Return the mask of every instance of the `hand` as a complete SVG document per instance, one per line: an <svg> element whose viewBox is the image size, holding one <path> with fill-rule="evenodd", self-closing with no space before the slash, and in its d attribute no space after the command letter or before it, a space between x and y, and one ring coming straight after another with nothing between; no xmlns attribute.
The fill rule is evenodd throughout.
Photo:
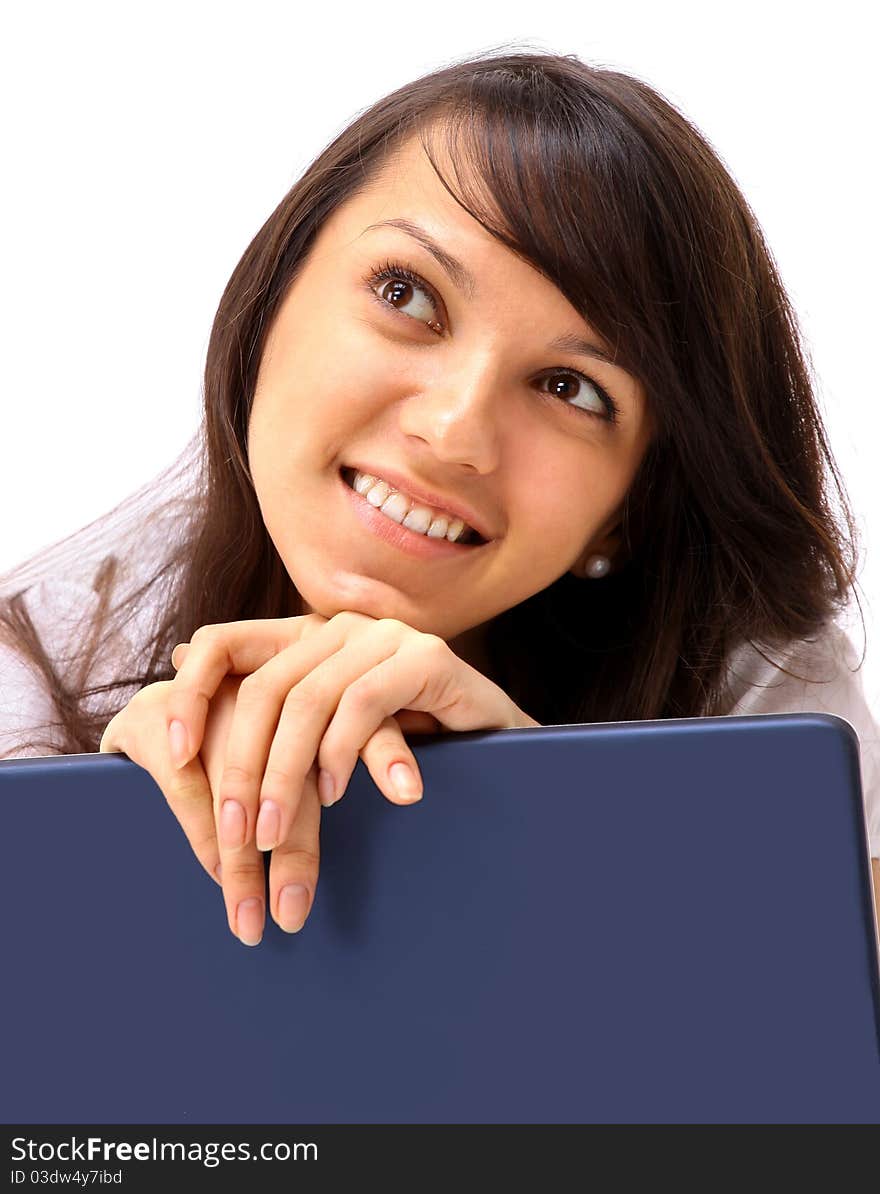
<svg viewBox="0 0 880 1194"><path fill-rule="evenodd" d="M299 618L242 621L198 628L190 644L179 644L171 655L178 672L167 701L167 722L179 721L184 747L179 759L185 768L202 747L206 710L227 672L246 674L238 688L219 786L213 783L219 809L218 832L225 895L230 906L262 894L250 866L252 844L266 851L288 842L311 774L324 772L322 803L328 806L343 795L360 754L378 788L395 803L411 803L422 795L416 760L402 737L402 729L434 731L442 727L460 731L538 726L497 686L456 656L442 639L397 622L345 611L328 620L315 615ZM398 764L411 771L413 783L397 789ZM276 879L270 875L273 909L277 900Z"/></svg>
<svg viewBox="0 0 880 1194"><path fill-rule="evenodd" d="M224 677L210 703L200 755L179 771L171 760L167 730L167 700L172 681L145 686L109 723L100 742L100 752L123 751L153 776L184 830L199 861L222 887L222 871L215 829L216 803L213 794L219 791L228 736L241 678L230 676ZM306 778L303 797L286 841L272 852L270 867L273 918L287 932L300 930L310 910L318 880L320 806L317 796L315 767ZM265 877L264 860L253 841L236 852L231 873L249 879L251 890L240 899L234 898L235 883L224 890L229 929L247 945L258 944L263 934Z"/></svg>
<svg viewBox="0 0 880 1194"><path fill-rule="evenodd" d="M362 748L394 714L428 713L433 726L461 731L537 726L500 688L454 654L442 638L417 631L400 621L344 612L315 624L313 617L216 624L197 629L190 644L177 645L171 657L178 671L169 700L169 716L180 722L186 745L178 757L183 765L200 749L206 705L226 673L247 674L239 689L219 798L241 804L245 816L244 839L255 831L260 850L270 850L284 837L299 802L303 779L317 759L322 805L331 805L343 795ZM408 804L422 795L415 759L400 736L399 725L391 727L385 773L370 766L374 780L390 799ZM398 761L412 770L415 784L401 784L391 770Z"/></svg>
<svg viewBox="0 0 880 1194"><path fill-rule="evenodd" d="M203 729L201 752L182 768L172 759L168 731L168 698L175 682L165 680L145 687L108 723L100 743L100 752L122 752L152 775L181 825L199 861L217 883L224 885L216 832L218 806L214 794L219 792L229 731L242 677L226 676L220 682L199 722ZM283 930L293 932L300 930L311 908L318 879L320 806L317 797L316 770L313 766L305 780L304 797L284 842L274 849L269 867L272 915ZM224 891L229 927L247 945L257 944L262 936L264 921L264 861L252 840L233 854ZM299 633L302 638L327 620L316 615L300 620ZM369 765L377 744L370 741L361 753ZM187 652L188 646L176 648L179 655ZM264 629L267 623L247 623Z"/></svg>

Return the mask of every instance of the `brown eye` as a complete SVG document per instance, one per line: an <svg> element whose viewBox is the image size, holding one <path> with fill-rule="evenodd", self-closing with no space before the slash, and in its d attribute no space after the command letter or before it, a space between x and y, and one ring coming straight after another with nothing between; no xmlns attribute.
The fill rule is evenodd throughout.
<svg viewBox="0 0 880 1194"><path fill-rule="evenodd" d="M436 324L439 311L439 304L433 291L424 280L408 268L388 263L380 271L371 273L367 280L367 284L379 303L421 323Z"/></svg>
<svg viewBox="0 0 880 1194"><path fill-rule="evenodd" d="M611 423L616 423L619 409L614 401L601 386L586 375L577 370L569 369L555 369L544 376L540 384L551 382L550 390L540 390L542 397L552 401L558 398L565 407L573 412L602 419ZM602 410L584 405L574 405L588 400L585 389L591 390L599 399Z"/></svg>

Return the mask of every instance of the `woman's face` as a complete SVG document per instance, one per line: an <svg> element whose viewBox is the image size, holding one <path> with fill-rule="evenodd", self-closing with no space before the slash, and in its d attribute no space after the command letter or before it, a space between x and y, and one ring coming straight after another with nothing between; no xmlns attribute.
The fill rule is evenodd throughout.
<svg viewBox="0 0 880 1194"><path fill-rule="evenodd" d="M435 174L416 137L411 139L378 180L342 206L322 226L307 260L280 307L261 360L249 430L249 461L266 528L308 610L329 617L346 609L399 620L451 642L551 584L595 550L614 557L619 510L651 437L643 387L619 366L550 345L566 334L608 349L554 285L490 235L452 199ZM418 503L422 518L442 533L442 511L461 503L488 542L464 547L402 528L347 485L340 471L353 468L397 483L399 511L408 509L411 488L436 500ZM460 266L455 279L416 238L400 228L379 225L393 219L416 225ZM618 404L618 423L610 423L600 391L576 372L592 378ZM398 276L401 266L419 275L425 287ZM370 281L390 263L391 276Z"/></svg>

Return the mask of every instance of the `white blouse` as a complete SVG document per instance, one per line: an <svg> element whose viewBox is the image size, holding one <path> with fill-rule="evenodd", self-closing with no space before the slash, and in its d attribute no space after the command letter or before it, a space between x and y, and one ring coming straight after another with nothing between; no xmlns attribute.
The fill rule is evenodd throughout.
<svg viewBox="0 0 880 1194"><path fill-rule="evenodd" d="M794 679L763 658L749 643L732 653L728 667L728 681L734 701L728 715L745 715L808 711L832 713L850 722L859 737L862 787L871 857L880 858L880 729L866 701L861 670L856 671L860 656L846 631L834 623L814 641L796 641L783 653L766 653L803 679ZM54 717L51 700L34 674L17 653L0 642L0 758L34 756L38 751L17 749L31 729ZM26 605L51 659L75 651L74 630L80 618L97 610L97 595L88 583L69 579L39 581L26 591ZM143 611L144 623L140 628L133 622L127 629L127 638L133 646L147 629L148 611ZM112 661L107 661L98 682L112 679Z"/></svg>

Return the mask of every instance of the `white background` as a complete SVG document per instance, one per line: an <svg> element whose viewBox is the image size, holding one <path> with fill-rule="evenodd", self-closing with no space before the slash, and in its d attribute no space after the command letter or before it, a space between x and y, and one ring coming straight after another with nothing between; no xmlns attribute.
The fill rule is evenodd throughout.
<svg viewBox="0 0 880 1194"><path fill-rule="evenodd" d="M880 584L877 551L869 533L878 501L875 453L878 394L873 348L877 336L876 137L873 46L860 2L822 6L742 2L722 9L695 3L514 3L370 4L356 9L251 0L245 3L19 4L0 30L0 101L4 115L2 212L2 469L0 473L0 572L98 517L173 461L199 424L203 364L212 318L226 281L248 242L310 160L363 109L393 88L454 58L499 46L565 53L633 73L655 86L702 129L733 173L762 225L807 336L833 450L857 512L866 552L860 577L868 635L865 682L870 701L880 696L880 652L873 647L873 604Z"/></svg>

